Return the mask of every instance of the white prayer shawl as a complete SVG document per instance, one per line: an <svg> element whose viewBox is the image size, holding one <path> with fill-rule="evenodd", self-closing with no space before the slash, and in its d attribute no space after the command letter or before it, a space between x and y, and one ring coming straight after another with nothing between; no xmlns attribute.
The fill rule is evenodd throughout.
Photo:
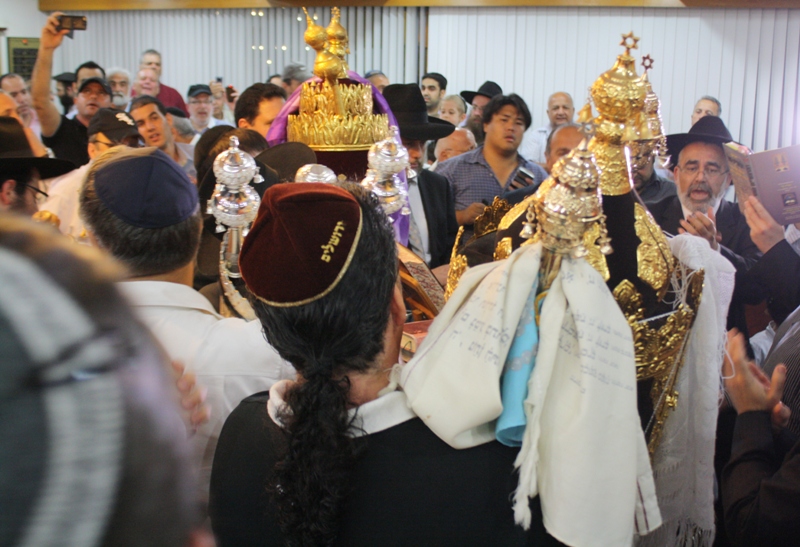
<svg viewBox="0 0 800 547"><path fill-rule="evenodd" d="M622 313L599 274L585 260L566 257L545 301L540 322L540 345L525 407L528 421L518 462L521 482L515 498L515 519L526 527L531 523L527 497L539 494L547 531L564 543L578 547L631 545L636 525L641 535L660 525L649 461L637 411L635 366L631 331ZM541 243L520 248L506 260L469 269L430 330L417 355L406 365L400 380L413 409L439 437L458 449L477 445L494 439L494 423L501 411L500 374L527 296L535 283L541 256Z"/></svg>
<svg viewBox="0 0 800 547"><path fill-rule="evenodd" d="M637 547L667 547L681 545L711 546L714 539L714 513L713 509L715 436L720 393L720 383L726 327L726 318L734 286L735 268L720 253L713 251L704 239L686 234L669 239L669 244L673 254L681 263L694 270L704 268L705 274L701 301L689 339L684 363L677 380L675 388L679 394L677 408L668 413L661 441L654 455L653 469L659 506L664 523L660 529L648 536L637 538Z"/></svg>

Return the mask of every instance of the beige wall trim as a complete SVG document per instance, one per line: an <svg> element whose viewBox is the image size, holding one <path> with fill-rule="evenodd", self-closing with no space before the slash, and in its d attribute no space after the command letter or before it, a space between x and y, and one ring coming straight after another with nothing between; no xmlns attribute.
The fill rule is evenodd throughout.
<svg viewBox="0 0 800 547"><path fill-rule="evenodd" d="M43 11L146 10L175 9L219 9L314 6L332 6L439 7L583 7L640 7L663 8L698 7L727 8L800 8L800 0L341 0L337 1L323 0L161 0L39 0L39 9Z"/></svg>

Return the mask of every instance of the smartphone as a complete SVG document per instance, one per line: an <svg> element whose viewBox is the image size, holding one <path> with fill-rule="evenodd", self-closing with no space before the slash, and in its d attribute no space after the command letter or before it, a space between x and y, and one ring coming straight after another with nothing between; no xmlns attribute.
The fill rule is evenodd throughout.
<svg viewBox="0 0 800 547"><path fill-rule="evenodd" d="M534 174L527 169L523 167L519 167L517 173L514 178L514 182L515 181L524 187L532 184L535 182L535 178ZM526 180L526 178L529 179L531 180Z"/></svg>
<svg viewBox="0 0 800 547"><path fill-rule="evenodd" d="M59 23L57 27L57 31L66 30L71 30L69 31L80 30L82 31L87 29L87 20L86 16L63 15L58 17Z"/></svg>
<svg viewBox="0 0 800 547"><path fill-rule="evenodd" d="M226 98L228 102L232 102L234 100L233 93L235 92L235 88L231 85L229 85L225 88Z"/></svg>
<svg viewBox="0 0 800 547"><path fill-rule="evenodd" d="M223 78L219 76L216 77L216 81L217 83L221 83L223 82Z"/></svg>

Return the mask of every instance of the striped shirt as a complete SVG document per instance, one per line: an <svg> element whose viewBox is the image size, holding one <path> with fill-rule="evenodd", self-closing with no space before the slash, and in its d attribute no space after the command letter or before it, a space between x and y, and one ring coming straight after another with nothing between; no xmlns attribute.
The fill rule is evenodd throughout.
<svg viewBox="0 0 800 547"><path fill-rule="evenodd" d="M791 409L792 413L789 420L788 429L797 435L800 435L800 308L798 308L781 324L776 333L774 341L763 367L765 373L769 378L778 364L785 363L787 370L782 402Z"/></svg>
<svg viewBox="0 0 800 547"><path fill-rule="evenodd" d="M518 165L503 184L500 183L485 158L483 152L483 145L475 150L457 156L442 163L437 167L436 172L447 178L453 190L455 201L455 207L457 211L464 210L473 203L491 204L494 197L504 194L509 185L517 174L520 166L528 170L534 174L534 184L537 186L547 178L547 173L538 165L529 161L518 155Z"/></svg>

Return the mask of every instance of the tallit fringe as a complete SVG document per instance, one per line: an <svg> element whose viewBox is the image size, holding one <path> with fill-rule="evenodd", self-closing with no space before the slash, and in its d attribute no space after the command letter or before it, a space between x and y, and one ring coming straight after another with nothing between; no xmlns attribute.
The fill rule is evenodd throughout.
<svg viewBox="0 0 800 547"><path fill-rule="evenodd" d="M532 517L529 504L529 500L537 494L536 477L536 462L538 456L533 449L534 444L531 438L531 427L526 427L523 437L522 446L515 461L515 466L519 471L519 482L513 498L513 507L515 522L520 525L526 530L530 528ZM531 405L526 405L526 416L529 425L532 418Z"/></svg>
<svg viewBox="0 0 800 547"><path fill-rule="evenodd" d="M634 541L635 547L711 547L713 543L715 534L715 530L704 530L690 520L686 519L678 520L664 523L657 529L645 536L637 536Z"/></svg>

